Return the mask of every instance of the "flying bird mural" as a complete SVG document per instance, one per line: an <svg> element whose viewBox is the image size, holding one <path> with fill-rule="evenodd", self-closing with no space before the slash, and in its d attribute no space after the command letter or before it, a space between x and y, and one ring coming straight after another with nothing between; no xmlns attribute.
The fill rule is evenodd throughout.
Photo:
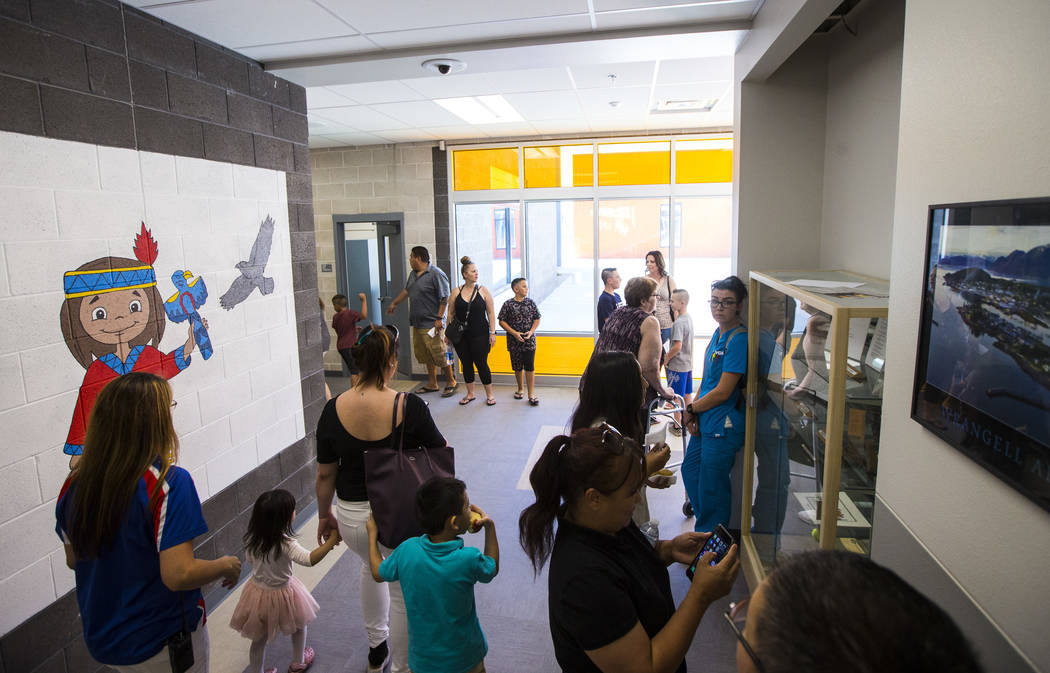
<svg viewBox="0 0 1050 673"><path fill-rule="evenodd" d="M274 278L262 276L270 254L275 223L271 217L267 216L261 224L248 260L238 262L235 266L240 272L240 276L234 280L230 287L220 298L220 304L223 309L230 310L242 302L257 288L263 296L272 293L274 288Z"/></svg>
<svg viewBox="0 0 1050 673"><path fill-rule="evenodd" d="M171 279L177 291L163 305L168 318L173 322L178 323L189 320L192 327L195 340L203 358L208 360L213 353L213 349L207 329L207 322L201 318L198 310L206 302L208 295L208 290L202 277L196 277L188 270L177 270L172 274Z"/></svg>

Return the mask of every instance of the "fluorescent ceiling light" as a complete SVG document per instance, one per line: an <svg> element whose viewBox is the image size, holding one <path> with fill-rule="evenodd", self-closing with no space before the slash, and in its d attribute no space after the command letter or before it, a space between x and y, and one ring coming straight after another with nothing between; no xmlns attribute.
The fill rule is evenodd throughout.
<svg viewBox="0 0 1050 673"><path fill-rule="evenodd" d="M651 111L655 113L682 112L707 112L711 110L718 101L717 97L703 100L693 99L663 100L658 101L656 107Z"/></svg>
<svg viewBox="0 0 1050 673"><path fill-rule="evenodd" d="M470 124L486 124L506 122L521 122L525 119L500 95L487 95L485 96L438 99L434 101L453 114Z"/></svg>

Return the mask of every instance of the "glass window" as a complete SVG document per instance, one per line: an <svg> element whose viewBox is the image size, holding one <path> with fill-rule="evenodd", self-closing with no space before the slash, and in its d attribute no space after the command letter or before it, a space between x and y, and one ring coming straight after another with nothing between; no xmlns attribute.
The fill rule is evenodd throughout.
<svg viewBox="0 0 1050 673"><path fill-rule="evenodd" d="M583 200L535 201L526 203L526 220L528 228L528 262L530 296L537 304L542 315L540 332L593 332L595 319L594 274L593 200Z"/></svg>
<svg viewBox="0 0 1050 673"><path fill-rule="evenodd" d="M593 186L593 145L550 146L524 147L525 188L584 187Z"/></svg>
<svg viewBox="0 0 1050 673"><path fill-rule="evenodd" d="M732 182L732 139L722 138L719 139L681 140L675 143L675 182L679 184L702 183L725 183Z"/></svg>
<svg viewBox="0 0 1050 673"><path fill-rule="evenodd" d="M670 184L670 141L647 141L646 142L608 143L598 145L598 186Z"/></svg>
<svg viewBox="0 0 1050 673"><path fill-rule="evenodd" d="M599 201L599 268L616 267L621 277L621 297L628 281L631 277L646 275L645 259L650 250L661 250L667 265L668 247L661 245L661 215L667 212L668 198L648 198L644 199L605 199Z"/></svg>
<svg viewBox="0 0 1050 673"><path fill-rule="evenodd" d="M519 156L517 147L453 151L453 166L454 190L460 191L466 190L511 189L520 187L519 174Z"/></svg>
<svg viewBox="0 0 1050 673"><path fill-rule="evenodd" d="M468 255L478 267L479 283L489 288L498 304L500 297L508 298L513 294L510 290L510 281L523 274L523 258L524 244L519 202L511 202L476 204L456 204L457 259L453 261L452 283L459 286L463 282L459 272L459 258Z"/></svg>
<svg viewBox="0 0 1050 673"><path fill-rule="evenodd" d="M732 200L730 196L675 198L674 203L676 238L673 267L673 276L677 287L685 289L691 294L689 310L693 319L695 337L712 335L717 326L706 303L710 299L711 283L731 275L731 214Z"/></svg>

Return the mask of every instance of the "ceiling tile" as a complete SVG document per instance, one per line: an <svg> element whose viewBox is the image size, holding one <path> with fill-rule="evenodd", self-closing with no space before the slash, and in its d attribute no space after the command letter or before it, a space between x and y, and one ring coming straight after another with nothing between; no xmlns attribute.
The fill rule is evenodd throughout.
<svg viewBox="0 0 1050 673"><path fill-rule="evenodd" d="M145 9L150 13L185 29L231 48L353 35L355 31L310 0L212 0L204 2L166 4Z"/></svg>
<svg viewBox="0 0 1050 673"><path fill-rule="evenodd" d="M418 127L453 125L464 122L462 120L433 101L421 101L380 104L371 106L375 111L399 120L409 126Z"/></svg>
<svg viewBox="0 0 1050 673"><path fill-rule="evenodd" d="M586 0L530 0L526 2L494 2L490 0L461 0L445 3L432 0L398 0L394 2L366 2L362 0L316 0L363 33L407 30L432 27L464 25L473 23L577 14L584 14L588 12Z"/></svg>
<svg viewBox="0 0 1050 673"><path fill-rule="evenodd" d="M310 136L309 141L309 148L325 148L342 146L343 143L332 138L324 136Z"/></svg>
<svg viewBox="0 0 1050 673"><path fill-rule="evenodd" d="M704 82L662 86L654 87L652 103L655 107L657 101L670 99L674 100L691 99L720 99L725 96L731 85L727 80L722 82Z"/></svg>
<svg viewBox="0 0 1050 673"><path fill-rule="evenodd" d="M351 98L362 104L386 103L408 101L415 101L427 98L414 89L397 80L390 81L366 82L342 85L336 85L329 87L332 91Z"/></svg>
<svg viewBox="0 0 1050 673"><path fill-rule="evenodd" d="M582 119L583 113L575 92L571 91L556 91L554 92L543 92L507 94L503 97L526 119L531 122L542 120L565 119L576 117Z"/></svg>
<svg viewBox="0 0 1050 673"><path fill-rule="evenodd" d="M686 82L733 80L733 57L728 55L719 57L668 60L660 61L656 81L657 85L674 84Z"/></svg>
<svg viewBox="0 0 1050 673"><path fill-rule="evenodd" d="M406 124L391 118L365 106L353 106L351 107L329 108L310 115L312 117L322 121L327 121L348 126L356 130L368 131L377 130L399 129L406 128Z"/></svg>
<svg viewBox="0 0 1050 673"><path fill-rule="evenodd" d="M651 84L656 62L650 61L627 63L613 63L597 65L591 65L569 66L577 89L612 88L616 87L647 86ZM609 74L616 74L615 80L610 79Z"/></svg>
<svg viewBox="0 0 1050 673"><path fill-rule="evenodd" d="M375 46L365 37L358 35L274 44L267 44L248 47L242 47L235 49L240 53L253 59L263 62L287 59L307 58L339 54L361 53L375 50Z"/></svg>
<svg viewBox="0 0 1050 673"><path fill-rule="evenodd" d="M758 0L594 0L594 7L596 12L615 10L661 7L680 5L708 4L712 6L726 4L754 6L758 4Z"/></svg>
<svg viewBox="0 0 1050 673"><path fill-rule="evenodd" d="M338 134L329 136L319 136L322 138L337 142L339 146L367 145L378 144L386 144L386 141L379 137L368 133L357 132L355 133Z"/></svg>
<svg viewBox="0 0 1050 673"><path fill-rule="evenodd" d="M588 122L582 118L539 121L532 122L532 125L539 134L551 135L558 134L570 134L574 133L585 134L589 132L590 128Z"/></svg>
<svg viewBox="0 0 1050 673"><path fill-rule="evenodd" d="M461 73L463 74L423 76L419 78L402 80L404 84L417 91L425 97L430 99L492 94L499 93L499 79L502 74L486 73ZM424 73L421 67L420 74Z"/></svg>
<svg viewBox="0 0 1050 673"><path fill-rule="evenodd" d="M691 4L680 7L665 8L663 3L657 8L634 11L616 11L596 14L597 30L603 30L626 28L634 28L665 25L670 26L686 23L696 23L730 21L744 21L750 19L754 11L752 2L728 2L717 4L713 3Z"/></svg>
<svg viewBox="0 0 1050 673"><path fill-rule="evenodd" d="M627 134L638 131L644 130L646 126L644 118L636 117L621 119L596 119L589 122L591 132L610 133L617 132Z"/></svg>
<svg viewBox="0 0 1050 673"><path fill-rule="evenodd" d="M368 37L381 47L389 49L418 47L444 44L451 45L490 40L553 34L586 32L591 30L589 14L583 13L577 15L490 22L375 33L370 33Z"/></svg>
<svg viewBox="0 0 1050 673"><path fill-rule="evenodd" d="M567 68L562 67L504 71L498 74L497 82L498 92L503 93L532 92L566 90L572 90L573 82L569 75Z"/></svg>
<svg viewBox="0 0 1050 673"><path fill-rule="evenodd" d="M421 129L408 129L404 130L394 130L376 131L374 134L389 142L398 143L426 141L437 140L437 137Z"/></svg>
<svg viewBox="0 0 1050 673"><path fill-rule="evenodd" d="M531 124L520 122L511 122L509 123L485 124L474 125L474 128L484 135L490 137L526 137L538 134Z"/></svg>
<svg viewBox="0 0 1050 673"><path fill-rule="evenodd" d="M646 87L632 87L627 88L608 90L592 90L578 92L580 102L588 119L607 117L625 118L634 117L641 119L648 113L650 89ZM614 106L610 105L610 101L619 101L618 105Z"/></svg>
<svg viewBox="0 0 1050 673"><path fill-rule="evenodd" d="M437 127L428 127L421 129L439 139L446 140L483 139L487 137L479 133L473 126L465 125Z"/></svg>
<svg viewBox="0 0 1050 673"><path fill-rule="evenodd" d="M326 87L307 87L306 90L308 110L312 111L316 109L335 107L344 107L354 104L356 101L347 98Z"/></svg>

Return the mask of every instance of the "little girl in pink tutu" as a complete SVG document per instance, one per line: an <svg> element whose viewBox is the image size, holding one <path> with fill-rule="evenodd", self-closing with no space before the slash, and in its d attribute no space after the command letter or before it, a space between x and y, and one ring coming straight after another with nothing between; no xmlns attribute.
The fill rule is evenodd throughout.
<svg viewBox="0 0 1050 673"><path fill-rule="evenodd" d="M253 568L253 576L243 587L241 596L229 624L250 641L250 673L276 673L276 668L263 669L267 643L275 639L279 631L292 637L293 661L288 669L289 673L298 673L306 670L314 660L314 649L305 647L307 624L315 619L318 605L308 590L292 573L292 562L311 567L326 556L341 539L336 531L323 545L309 552L296 541L292 528L295 511L295 500L291 493L281 488L263 493L256 501L244 539L247 557Z"/></svg>

